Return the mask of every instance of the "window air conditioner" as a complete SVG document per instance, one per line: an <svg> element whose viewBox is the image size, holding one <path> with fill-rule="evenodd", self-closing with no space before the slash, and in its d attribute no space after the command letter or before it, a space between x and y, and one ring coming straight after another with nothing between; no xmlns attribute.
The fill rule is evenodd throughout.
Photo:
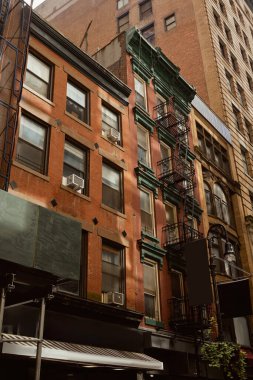
<svg viewBox="0 0 253 380"><path fill-rule="evenodd" d="M115 142L119 142L120 138L120 132L113 128L110 128L108 132L107 133L107 138L111 141L117 143Z"/></svg>
<svg viewBox="0 0 253 380"><path fill-rule="evenodd" d="M118 305L123 306L124 304L124 295L123 293L115 292L107 292L106 295L105 299L106 303L114 305Z"/></svg>
<svg viewBox="0 0 253 380"><path fill-rule="evenodd" d="M84 179L74 174L73 174L67 177L67 186L72 189L75 190L79 190L84 188Z"/></svg>

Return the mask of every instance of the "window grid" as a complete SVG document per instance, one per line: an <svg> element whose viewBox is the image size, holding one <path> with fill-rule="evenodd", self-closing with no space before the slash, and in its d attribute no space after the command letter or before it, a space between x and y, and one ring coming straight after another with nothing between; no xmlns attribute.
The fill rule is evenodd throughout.
<svg viewBox="0 0 253 380"><path fill-rule="evenodd" d="M165 25L165 30L168 31L175 27L176 25L176 18L175 13L174 13L170 15L164 19Z"/></svg>

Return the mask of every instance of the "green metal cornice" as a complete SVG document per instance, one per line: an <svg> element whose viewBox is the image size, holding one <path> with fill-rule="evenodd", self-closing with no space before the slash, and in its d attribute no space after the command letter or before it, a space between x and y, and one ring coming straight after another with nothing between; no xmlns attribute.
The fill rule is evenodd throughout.
<svg viewBox="0 0 253 380"><path fill-rule="evenodd" d="M134 112L135 121L142 125L143 126L151 133L153 133L154 128L156 124L155 122L145 110L140 107L141 106L136 105L133 110Z"/></svg>
<svg viewBox="0 0 253 380"><path fill-rule="evenodd" d="M147 82L149 82L153 75L151 70L147 67L141 59L137 59L136 57L132 56L132 63L133 71L138 74L141 78Z"/></svg>
<svg viewBox="0 0 253 380"><path fill-rule="evenodd" d="M163 265L163 259L167 252L158 245L158 243L154 243L145 241L141 238L138 242L140 248L141 258L141 262L145 262L145 259L150 259L155 261L159 264L159 268L161 269Z"/></svg>
<svg viewBox="0 0 253 380"><path fill-rule="evenodd" d="M160 127L158 128L157 129L158 133L158 137L160 141L164 142L164 143L172 148L174 148L176 144L176 140L174 136L167 131L166 130L165 128Z"/></svg>
<svg viewBox="0 0 253 380"><path fill-rule="evenodd" d="M162 52L160 48L155 48L141 35L139 31L132 27L126 34L126 47L127 51L133 58L133 65L134 71L138 70L138 74L142 76L146 81L153 77L155 88L166 99L173 95L175 98L175 104L183 113L188 114L190 111L192 101L196 93L195 89L191 85L186 82L180 74L179 68L172 63Z"/></svg>
<svg viewBox="0 0 253 380"><path fill-rule="evenodd" d="M161 185L160 181L156 178L153 170L142 163L138 161L138 167L135 168L135 172L137 176L137 181L138 187L143 186L150 190L154 193L155 198L158 198L158 189Z"/></svg>
<svg viewBox="0 0 253 380"><path fill-rule="evenodd" d="M171 203L177 206L182 202L182 199L178 192L175 188L171 187L167 188L163 188L163 200Z"/></svg>

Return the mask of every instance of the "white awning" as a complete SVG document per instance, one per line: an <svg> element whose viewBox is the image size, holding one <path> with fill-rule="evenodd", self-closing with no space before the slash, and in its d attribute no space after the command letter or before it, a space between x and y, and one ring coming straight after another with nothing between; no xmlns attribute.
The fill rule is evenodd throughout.
<svg viewBox="0 0 253 380"><path fill-rule="evenodd" d="M42 360L50 360L63 362L80 364L84 366L94 365L95 366L108 366L116 368L133 368L145 370L163 370L163 363L147 355L140 353L103 348L63 342L44 340L42 347ZM36 351L37 343L32 338L18 335L6 334L2 334L3 344L2 354L6 354L22 356L33 358L36 358Z"/></svg>

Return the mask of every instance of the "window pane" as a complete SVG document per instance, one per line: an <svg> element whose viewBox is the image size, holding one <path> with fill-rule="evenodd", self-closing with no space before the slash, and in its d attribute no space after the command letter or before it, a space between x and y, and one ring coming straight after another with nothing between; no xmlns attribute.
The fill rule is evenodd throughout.
<svg viewBox="0 0 253 380"><path fill-rule="evenodd" d="M153 295L145 294L144 293L145 310L145 315L149 317L154 319L156 318L155 303L155 297Z"/></svg>
<svg viewBox="0 0 253 380"><path fill-rule="evenodd" d="M103 244L102 253L102 292L122 292L123 288L122 256L121 258L122 253L121 250L110 247Z"/></svg>
<svg viewBox="0 0 253 380"><path fill-rule="evenodd" d="M139 80L136 78L134 78L135 90L138 93L143 97L145 96L144 83Z"/></svg>
<svg viewBox="0 0 253 380"><path fill-rule="evenodd" d="M103 164L102 175L102 203L110 207L119 211L122 211L121 187L121 173L113 168L105 164Z"/></svg>
<svg viewBox="0 0 253 380"><path fill-rule="evenodd" d="M76 103L84 107L86 106L86 94L70 83L68 81L67 86L67 97L71 99Z"/></svg>
<svg viewBox="0 0 253 380"><path fill-rule="evenodd" d="M117 130L119 130L118 117L118 115L109 109L104 106L102 106L102 127L104 130L108 130L111 127Z"/></svg>
<svg viewBox="0 0 253 380"><path fill-rule="evenodd" d="M158 319L159 319L158 301L157 276L157 268L156 264L148 263L144 263L143 265L143 269L144 293L145 311L145 315L151 318Z"/></svg>
<svg viewBox="0 0 253 380"><path fill-rule="evenodd" d="M46 132L44 127L41 126L32 120L24 116L22 116L21 121L19 137L36 146L41 149L43 149L44 148Z"/></svg>
<svg viewBox="0 0 253 380"><path fill-rule="evenodd" d="M82 172L84 171L86 156L84 151L78 148L67 142L65 142L64 155L64 163L65 163Z"/></svg>
<svg viewBox="0 0 253 380"><path fill-rule="evenodd" d="M143 191L140 192L141 200L141 210L145 211L149 213L151 213L150 195L150 194Z"/></svg>
<svg viewBox="0 0 253 380"><path fill-rule="evenodd" d="M18 141L17 150L17 160L23 163L27 166L34 170L39 172L42 173L44 172L44 151L40 150L33 146L25 142L25 141L20 140Z"/></svg>
<svg viewBox="0 0 253 380"><path fill-rule="evenodd" d="M121 32L126 31L128 29L129 25L129 15L128 13L118 19L118 31Z"/></svg>
<svg viewBox="0 0 253 380"><path fill-rule="evenodd" d="M38 78L31 73L27 71L26 74L25 84L32 89L41 95L47 98L48 97L48 93L49 85L41 80L42 79Z"/></svg>
<svg viewBox="0 0 253 380"><path fill-rule="evenodd" d="M27 69L33 73L47 83L49 83L50 75L50 67L42 61L30 53L28 55L27 65Z"/></svg>

